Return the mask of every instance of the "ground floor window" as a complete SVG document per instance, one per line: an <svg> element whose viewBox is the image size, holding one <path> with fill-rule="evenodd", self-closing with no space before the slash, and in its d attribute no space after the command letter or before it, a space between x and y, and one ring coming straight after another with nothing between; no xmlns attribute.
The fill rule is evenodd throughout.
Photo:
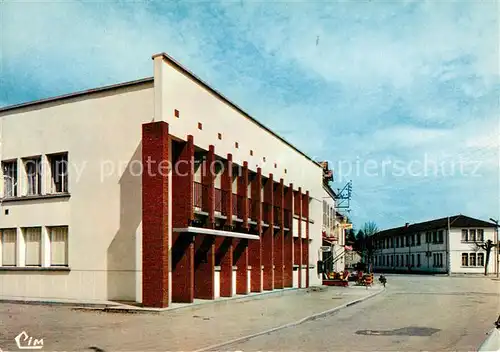
<svg viewBox="0 0 500 352"><path fill-rule="evenodd" d="M1 252L2 256L2 260L1 262L2 266L16 266L16 259L17 237L17 233L16 229L7 229L3 230L0 230L1 242L2 250Z"/></svg>
<svg viewBox="0 0 500 352"><path fill-rule="evenodd" d="M50 242L51 262L51 266L68 266L68 227L49 227Z"/></svg>
<svg viewBox="0 0 500 352"><path fill-rule="evenodd" d="M477 256L477 265L480 266L484 266L484 253L478 253Z"/></svg>
<svg viewBox="0 0 500 352"><path fill-rule="evenodd" d="M421 265L421 261L420 254L417 254L417 267L420 267Z"/></svg>
<svg viewBox="0 0 500 352"><path fill-rule="evenodd" d="M462 253L462 266L468 266L468 253Z"/></svg>
<svg viewBox="0 0 500 352"><path fill-rule="evenodd" d="M471 266L476 266L476 254L474 253L470 253L469 258L470 267Z"/></svg>
<svg viewBox="0 0 500 352"><path fill-rule="evenodd" d="M23 232L24 232L25 244L25 266L41 266L41 228L25 228Z"/></svg>
<svg viewBox="0 0 500 352"><path fill-rule="evenodd" d="M433 267L437 267L439 268L443 267L443 254L441 253L434 253L433 256Z"/></svg>

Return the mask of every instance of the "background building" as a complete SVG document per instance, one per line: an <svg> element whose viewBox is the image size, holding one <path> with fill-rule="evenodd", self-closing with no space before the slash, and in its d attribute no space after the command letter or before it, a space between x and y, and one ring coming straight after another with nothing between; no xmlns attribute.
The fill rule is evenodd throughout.
<svg viewBox="0 0 500 352"><path fill-rule="evenodd" d="M376 249L374 261L375 269L382 271L436 273L474 273L479 274L484 273L484 265L486 257L485 251L476 247L475 242L482 243L488 240L498 243L498 234L495 224L461 215L438 219L414 224L407 224L403 227L393 228L378 232L375 236ZM492 273L497 271L498 246L497 249L492 249L487 272Z"/></svg>
<svg viewBox="0 0 500 352"><path fill-rule="evenodd" d="M207 299L289 287L306 287L321 282L314 269L322 242L321 223L323 187L321 166L289 143L262 125L233 103L165 54L154 55L154 77L50 99L7 107L0 110L2 178L0 225L0 296L94 300L120 300L140 302L147 306L166 307L172 302L192 302L195 297Z"/></svg>

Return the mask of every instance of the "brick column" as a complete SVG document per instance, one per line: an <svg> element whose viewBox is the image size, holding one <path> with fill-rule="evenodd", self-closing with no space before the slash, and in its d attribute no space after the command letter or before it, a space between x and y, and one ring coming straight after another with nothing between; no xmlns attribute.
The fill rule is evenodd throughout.
<svg viewBox="0 0 500 352"><path fill-rule="evenodd" d="M251 292L262 292L262 248L261 239L260 240L253 240L249 241L249 263L252 268L251 271ZM261 168L258 168L256 176L251 185L251 198L254 205L253 208L253 217L257 222L257 233L260 238L262 237L262 216L261 197L262 177Z"/></svg>
<svg viewBox="0 0 500 352"><path fill-rule="evenodd" d="M284 226L290 230L285 234L284 239L284 287L293 287L293 222L293 184L290 184L286 191L284 196L285 208L290 211L289 221Z"/></svg>
<svg viewBox="0 0 500 352"><path fill-rule="evenodd" d="M238 185L237 192L240 199L242 210L243 223L242 227L245 229L249 229L248 220L249 215L248 202L248 164L245 160L241 169L241 174L238 178Z"/></svg>
<svg viewBox="0 0 500 352"><path fill-rule="evenodd" d="M274 260L275 264L274 277L274 287L280 289L284 288L284 221L283 217L284 213L283 209L284 205L284 180L280 178L280 183L278 184L274 193L274 202L275 206L279 207L278 211L279 215L274 214L274 218L275 224L281 228L276 232L274 240Z"/></svg>
<svg viewBox="0 0 500 352"><path fill-rule="evenodd" d="M173 233L172 248L172 301L182 303L192 303L194 298L194 238L192 234L188 233Z"/></svg>
<svg viewBox="0 0 500 352"><path fill-rule="evenodd" d="M296 258L295 263L298 267L298 287L300 288L302 285L302 265L303 261L302 246L302 190L300 186L295 195L294 205L294 209L297 209L297 214L299 218L298 221L298 237L295 241L294 257Z"/></svg>
<svg viewBox="0 0 500 352"><path fill-rule="evenodd" d="M304 196L303 209L304 217L306 218L305 227L305 248L302 249L305 251L306 278L306 288L310 287L309 286L310 279L309 260L309 250L310 246L309 239L309 191L306 191L306 193Z"/></svg>
<svg viewBox="0 0 500 352"><path fill-rule="evenodd" d="M236 292L238 294L248 294L248 245L248 239L234 239L236 244L234 248L233 255L233 264L237 266Z"/></svg>
<svg viewBox="0 0 500 352"><path fill-rule="evenodd" d="M214 299L215 297L214 283L215 271L215 241L214 236L197 234L195 237L194 279L194 297L201 299Z"/></svg>
<svg viewBox="0 0 500 352"><path fill-rule="evenodd" d="M228 229L232 228L232 219L233 211L232 204L233 200L232 193L233 171L232 154L228 154L227 159L224 163L224 169L222 175L221 186L224 193L223 204L223 210L222 214L226 216L227 218L225 222L225 228Z"/></svg>
<svg viewBox="0 0 500 352"><path fill-rule="evenodd" d="M207 228L215 228L215 214L214 216L215 208L215 175L214 170L215 166L214 163L215 159L214 146L210 145L206 158L203 163L202 174L203 191L202 192L202 203L207 205L206 211L209 213L207 221Z"/></svg>
<svg viewBox="0 0 500 352"><path fill-rule="evenodd" d="M264 219L267 219L269 226L264 231L262 238L262 263L264 267L263 276L263 290L274 290L274 233L274 218L273 211L274 199L273 195L274 187L273 174L269 174L269 177L266 182L264 188L264 200L268 205L268 212Z"/></svg>
<svg viewBox="0 0 500 352"><path fill-rule="evenodd" d="M169 216L168 212L169 206L169 179L168 174L159 172L158 166L161 162L170 160L169 153L170 140L168 130L168 124L162 121L142 124L142 161L144 168L142 175L142 239L143 255L142 268L143 272L142 293L144 306L153 307L166 307L170 304L169 293Z"/></svg>
<svg viewBox="0 0 500 352"><path fill-rule="evenodd" d="M217 236L215 246L216 244L215 265L221 267L220 276L220 297L232 297L232 287L233 277L232 273L233 261L233 239L228 237L226 238Z"/></svg>

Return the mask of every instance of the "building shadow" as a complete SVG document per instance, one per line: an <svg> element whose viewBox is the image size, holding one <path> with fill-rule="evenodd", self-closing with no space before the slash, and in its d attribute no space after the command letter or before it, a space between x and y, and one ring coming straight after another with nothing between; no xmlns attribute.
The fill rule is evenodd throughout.
<svg viewBox="0 0 500 352"><path fill-rule="evenodd" d="M107 253L107 294L108 300L124 302L133 302L140 299L138 285L141 284L138 279L138 274L142 269L142 259L138 253L140 253L142 237L142 177L138 166L142 161L142 141L137 147L126 168L121 176L119 181L120 191L120 213L119 228L108 248Z"/></svg>

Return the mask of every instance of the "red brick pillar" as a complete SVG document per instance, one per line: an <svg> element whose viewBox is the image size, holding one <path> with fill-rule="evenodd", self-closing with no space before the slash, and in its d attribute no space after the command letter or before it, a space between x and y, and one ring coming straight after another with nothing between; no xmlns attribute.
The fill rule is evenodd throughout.
<svg viewBox="0 0 500 352"><path fill-rule="evenodd" d="M302 266L303 262L302 245L302 190L299 186L298 191L295 195L294 209L297 209L298 221L298 237L295 242L296 247L294 252L296 260L295 263L298 267L298 287L300 288L302 285Z"/></svg>
<svg viewBox="0 0 500 352"><path fill-rule="evenodd" d="M233 251L233 263L237 266L236 291L237 294L248 294L248 257L248 239L234 239L236 244Z"/></svg>
<svg viewBox="0 0 500 352"><path fill-rule="evenodd" d="M275 264L274 277L274 287L280 289L284 288L284 221L283 217L284 213L283 209L284 205L284 180L280 178L280 182L277 186L274 192L274 203L277 208L278 214L274 214L274 221L277 226L279 226L279 230L276 232L274 240L274 260Z"/></svg>
<svg viewBox="0 0 500 352"><path fill-rule="evenodd" d="M232 287L233 277L232 273L233 261L233 239L228 237L218 237L217 236L215 246L216 244L215 265L216 265L221 267L220 274L220 297L232 297Z"/></svg>
<svg viewBox="0 0 500 352"><path fill-rule="evenodd" d="M153 122L142 125L142 161L143 165L142 182L142 245L143 249L142 264L143 276L142 289L143 305L150 307L166 307L170 304L169 293L169 196L168 192L169 180L168 173L160 172L159 164L165 160L170 161L169 153L170 141L168 130L168 124L164 122Z"/></svg>
<svg viewBox="0 0 500 352"><path fill-rule="evenodd" d="M194 266L195 270L194 275L194 297L201 299L214 299L215 297L214 283L215 271L215 241L214 236L206 235L196 234L195 239L195 251Z"/></svg>
<svg viewBox="0 0 500 352"><path fill-rule="evenodd" d="M215 167L214 163L215 159L214 146L210 145L205 161L203 162L202 175L202 182L203 186L202 197L202 201L204 206L203 210L208 212L207 227L210 228L215 228L215 214L214 216L215 208Z"/></svg>
<svg viewBox="0 0 500 352"><path fill-rule="evenodd" d="M274 203L274 199L273 195L274 191L274 187L273 174L269 174L269 177L266 182L264 188L264 202L268 205L267 209L268 209L266 217L269 226L265 229L262 238L262 263L264 267L263 276L263 290L274 290L274 233L274 211L273 207Z"/></svg>
<svg viewBox="0 0 500 352"><path fill-rule="evenodd" d="M241 174L238 178L238 185L237 192L240 199L242 210L243 223L242 227L245 229L249 229L248 220L249 215L248 200L248 185L249 181L248 174L248 164L245 160L241 169Z"/></svg>
<svg viewBox="0 0 500 352"><path fill-rule="evenodd" d="M189 226L194 218L193 198L194 160L194 146L193 137L189 135L186 143L172 142L172 157L173 161L172 176L172 228L185 228ZM192 234L175 232L172 236L172 302L192 303L194 298L194 239Z"/></svg>
<svg viewBox="0 0 500 352"><path fill-rule="evenodd" d="M261 242L262 230L262 214L261 199L262 177L261 168L258 168L256 176L252 182L251 187L251 198L254 205L253 210L252 218L256 219L257 223L257 233L259 237L259 240L249 240L249 263L252 268L251 271L251 292L262 292L262 246Z"/></svg>
<svg viewBox="0 0 500 352"><path fill-rule="evenodd" d="M303 246L303 250L305 251L305 259L304 259L306 267L306 288L310 287L309 286L310 279L309 260L309 250L310 246L309 241L309 191L306 191L306 194L304 195L303 210L303 215L305 218L305 246Z"/></svg>
<svg viewBox="0 0 500 352"><path fill-rule="evenodd" d="M288 222L285 222L285 227L289 229L289 231L285 233L284 240L284 287L293 287L293 222L293 184L290 184L285 193L284 197L285 207L289 212Z"/></svg>
<svg viewBox="0 0 500 352"><path fill-rule="evenodd" d="M233 211L232 204L233 200L232 193L233 171L232 154L228 154L227 159L224 163L224 169L222 175L221 183L223 194L223 210L222 214L226 216L225 226L227 230L228 229L232 228L232 219Z"/></svg>

